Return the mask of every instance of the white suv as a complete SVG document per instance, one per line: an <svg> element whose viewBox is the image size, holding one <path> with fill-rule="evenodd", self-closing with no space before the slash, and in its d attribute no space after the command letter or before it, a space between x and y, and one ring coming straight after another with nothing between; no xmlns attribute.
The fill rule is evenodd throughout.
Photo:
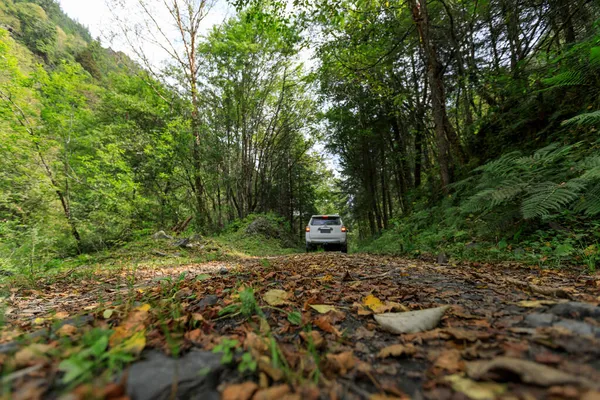
<svg viewBox="0 0 600 400"><path fill-rule="evenodd" d="M347 230L342 221L341 217L338 215L313 215L311 218L309 223L306 227L306 231L305 235L306 241L306 251L309 252L313 250L318 246L338 246L343 253L347 253L348 248L347 243Z"/></svg>

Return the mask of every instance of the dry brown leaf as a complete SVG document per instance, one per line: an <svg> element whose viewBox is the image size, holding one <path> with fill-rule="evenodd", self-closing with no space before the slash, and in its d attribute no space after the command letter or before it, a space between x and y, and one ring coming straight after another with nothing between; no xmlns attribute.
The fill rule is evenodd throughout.
<svg viewBox="0 0 600 400"><path fill-rule="evenodd" d="M258 385L254 382L243 382L245 383L238 384L228 385L223 391L221 395L221 400L247 400L251 399L254 394L258 389Z"/></svg>
<svg viewBox="0 0 600 400"><path fill-rule="evenodd" d="M310 343L316 348L318 349L322 347L325 343L325 342L321 334L317 331L312 330L314 331L306 332L304 331L300 333L300 336L305 342Z"/></svg>
<svg viewBox="0 0 600 400"><path fill-rule="evenodd" d="M65 319L69 317L69 313L62 311L61 312L57 312L54 316L55 320L56 319L62 320Z"/></svg>
<svg viewBox="0 0 600 400"><path fill-rule="evenodd" d="M489 338L490 334L484 332L480 332L471 330L467 330L459 328L448 328L441 330L448 334L457 340L462 340L474 342L475 341Z"/></svg>
<svg viewBox="0 0 600 400"><path fill-rule="evenodd" d="M434 362L434 367L448 372L453 373L458 372L464 370L465 364L458 349L450 349L442 352L438 355Z"/></svg>
<svg viewBox="0 0 600 400"><path fill-rule="evenodd" d="M48 353L52 348L52 346L45 344L30 344L30 345L20 350L14 355L14 359L17 366L18 367L28 366L42 362L45 362L48 358Z"/></svg>
<svg viewBox="0 0 600 400"><path fill-rule="evenodd" d="M404 355L409 356L416 354L416 349L413 345L407 344L408 345L400 344L393 344L395 345L388 346L380 350L377 356L378 358L397 357Z"/></svg>
<svg viewBox="0 0 600 400"><path fill-rule="evenodd" d="M581 396L580 400L600 400L600 391L590 390L592 391L588 391Z"/></svg>
<svg viewBox="0 0 600 400"><path fill-rule="evenodd" d="M330 318L326 315L323 315L313 320L313 322L317 327L326 332L334 334L339 337L341 333L336 327L331 324Z"/></svg>
<svg viewBox="0 0 600 400"><path fill-rule="evenodd" d="M366 338L370 338L374 337L375 333L374 331L370 331L364 327L360 325L356 330L353 335L353 339L360 340Z"/></svg>
<svg viewBox="0 0 600 400"><path fill-rule="evenodd" d="M69 324L65 324L56 331L56 333L60 336L67 336L71 337L77 333L77 328L74 326Z"/></svg>
<svg viewBox="0 0 600 400"><path fill-rule="evenodd" d="M338 354L327 354L326 356L327 360L332 368L337 372L342 375L344 375L356 365L356 360L352 351L348 351Z"/></svg>
<svg viewBox="0 0 600 400"><path fill-rule="evenodd" d="M269 344L267 339L259 336L253 332L249 332L246 337L244 341L244 349L251 352L256 358L263 354L268 353L269 349Z"/></svg>
<svg viewBox="0 0 600 400"><path fill-rule="evenodd" d="M468 376L474 379L481 379L491 373L508 372L519 377L522 382L546 387L555 385L576 384L590 388L597 387L594 383L583 377L577 376L540 364L531 361L509 357L498 357L488 361L478 361L467 363L467 372Z"/></svg>
<svg viewBox="0 0 600 400"><path fill-rule="evenodd" d="M281 369L273 367L271 363L271 359L266 356L261 356L258 360L258 369L263 372L267 374L273 381L279 381L283 379L284 375L283 371Z"/></svg>
<svg viewBox="0 0 600 400"><path fill-rule="evenodd" d="M257 392L252 399L255 400L280 400L282 397L291 392L290 388L286 383L281 385L277 385L267 389L262 389Z"/></svg>

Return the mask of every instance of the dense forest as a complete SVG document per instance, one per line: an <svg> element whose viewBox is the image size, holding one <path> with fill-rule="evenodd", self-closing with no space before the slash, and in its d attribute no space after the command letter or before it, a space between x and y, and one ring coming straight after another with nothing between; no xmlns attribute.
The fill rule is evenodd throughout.
<svg viewBox="0 0 600 400"><path fill-rule="evenodd" d="M215 234L249 215L271 213L278 216L298 238L312 213L341 212L365 251L415 254L444 251L463 257L507 257L539 262L568 260L593 268L599 258L600 168L598 130L600 123L600 7L595 1L535 0L334 1L283 3L238 2L236 16L209 30L201 29L210 7L206 1L182 0L167 2L169 20L163 23L180 28L169 43L165 28L144 0L137 11L146 22L144 32L119 19L120 37L132 47L129 56L93 39L86 28L66 16L55 0L1 0L0 7L0 265L4 268L39 265L52 259L114 247L160 229ZM140 37L159 44L170 58L165 67L153 65L136 40Z"/></svg>

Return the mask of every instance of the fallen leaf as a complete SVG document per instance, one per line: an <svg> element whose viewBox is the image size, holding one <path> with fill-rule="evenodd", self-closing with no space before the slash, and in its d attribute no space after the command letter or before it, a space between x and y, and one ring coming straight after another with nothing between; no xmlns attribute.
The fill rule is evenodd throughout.
<svg viewBox="0 0 600 400"><path fill-rule="evenodd" d="M447 309L449 309L449 305L440 307L422 310L399 313L389 313L374 315L375 319L384 330L397 334L408 333L416 333L432 329L436 327Z"/></svg>
<svg viewBox="0 0 600 400"><path fill-rule="evenodd" d="M484 332L480 332L472 330L467 330L459 328L446 328L441 331L448 334L457 340L464 341L470 341L472 342L483 339L486 339L490 337L490 335Z"/></svg>
<svg viewBox="0 0 600 400"><path fill-rule="evenodd" d="M375 333L374 331L371 331L362 326L361 326L356 329L356 330L353 335L353 339L360 340L366 338L370 338L374 337Z"/></svg>
<svg viewBox="0 0 600 400"><path fill-rule="evenodd" d="M356 365L356 360L352 351L349 351L338 354L327 354L326 358L332 368L337 372L342 375L344 375Z"/></svg>
<svg viewBox="0 0 600 400"><path fill-rule="evenodd" d="M525 300L515 303L515 304L521 307L528 308L536 308L549 305L554 305L558 303L556 301L546 300Z"/></svg>
<svg viewBox="0 0 600 400"><path fill-rule="evenodd" d="M279 400L283 396L291 392L290 387L286 384L281 385L277 385L267 389L261 389L254 395L253 400Z"/></svg>
<svg viewBox="0 0 600 400"><path fill-rule="evenodd" d="M52 346L45 344L30 344L30 345L18 351L14 356L15 364L19 367L27 366L41 362L45 362L48 358L47 354L52 348Z"/></svg>
<svg viewBox="0 0 600 400"><path fill-rule="evenodd" d="M74 326L69 324L65 324L56 331L56 333L60 336L73 336L77 332L77 328Z"/></svg>
<svg viewBox="0 0 600 400"><path fill-rule="evenodd" d="M386 301L385 303L378 307L375 307L373 310L374 313L379 314L388 312L393 311L401 311L406 312L411 310L407 307L399 303L395 302L391 302Z"/></svg>
<svg viewBox="0 0 600 400"><path fill-rule="evenodd" d="M199 329L195 329L185 333L184 337L188 340L193 343L199 343L200 339L203 335L202 331Z"/></svg>
<svg viewBox="0 0 600 400"><path fill-rule="evenodd" d="M500 384L491 382L476 382L457 374L445 377L444 380L450 383L454 391L462 393L473 400L492 400L506 391L506 387Z"/></svg>
<svg viewBox="0 0 600 400"><path fill-rule="evenodd" d="M328 305L319 305L321 304L313 305L311 303L310 307L322 314L324 314L330 311L337 311L337 310L334 306Z"/></svg>
<svg viewBox="0 0 600 400"><path fill-rule="evenodd" d="M280 306L289 303L288 298L289 300L290 294L283 290L275 289L271 289L263 295L263 299L271 306Z"/></svg>
<svg viewBox="0 0 600 400"><path fill-rule="evenodd" d="M403 400L403 397L391 396L383 394L373 394L368 397L368 400ZM406 397L404 398L405 400L406 398Z"/></svg>
<svg viewBox="0 0 600 400"><path fill-rule="evenodd" d="M138 356L142 352L146 345L145 329L144 331L139 331L135 333L130 337L115 348L115 351L120 351L131 354Z"/></svg>
<svg viewBox="0 0 600 400"><path fill-rule="evenodd" d="M600 391L588 391L582 395L580 399L581 400L600 400Z"/></svg>
<svg viewBox="0 0 600 400"><path fill-rule="evenodd" d="M449 349L441 352L436 358L433 364L435 368L451 373L459 372L464 370L465 366L463 359L462 361L461 352L457 349Z"/></svg>
<svg viewBox="0 0 600 400"><path fill-rule="evenodd" d="M312 331L308 332L304 332L304 331L300 333L300 336L306 343L311 344L316 348L318 349L322 347L325 342L321 334L317 331Z"/></svg>
<svg viewBox="0 0 600 400"><path fill-rule="evenodd" d="M331 323L331 321L328 315L323 315L313 320L313 322L317 327L326 332L334 334L337 336L341 336L341 332L334 326Z"/></svg>
<svg viewBox="0 0 600 400"><path fill-rule="evenodd" d="M251 399L254 394L258 389L258 385L254 382L243 382L245 383L238 384L228 385L223 391L221 395L221 400L247 400Z"/></svg>
<svg viewBox="0 0 600 400"><path fill-rule="evenodd" d="M54 316L55 319L57 319L61 320L66 318L69 317L69 313L62 311L61 312L57 312Z"/></svg>
<svg viewBox="0 0 600 400"><path fill-rule="evenodd" d="M114 312L114 310L112 309L108 309L103 312L103 318L106 319L110 319Z"/></svg>
<svg viewBox="0 0 600 400"><path fill-rule="evenodd" d="M494 359L485 361L478 361L467 363L467 372L468 376L474 379L481 379L491 373L510 373L510 376L518 376L522 382L546 387L555 385L572 384L578 384L585 387L596 387L592 382L583 377L577 376L543 365L531 361L509 357L498 357Z"/></svg>
<svg viewBox="0 0 600 400"><path fill-rule="evenodd" d="M395 345L388 346L380 350L377 356L378 358L397 357L404 355L408 356L416 354L416 349L413 345L393 344Z"/></svg>
<svg viewBox="0 0 600 400"><path fill-rule="evenodd" d="M363 298L362 304L373 311L374 311L378 308L382 306L383 306L383 304L380 299L375 296L371 294Z"/></svg>

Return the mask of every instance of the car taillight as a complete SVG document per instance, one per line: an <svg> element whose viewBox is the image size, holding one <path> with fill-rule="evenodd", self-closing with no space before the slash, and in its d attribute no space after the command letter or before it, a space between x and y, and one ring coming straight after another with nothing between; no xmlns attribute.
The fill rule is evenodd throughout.
<svg viewBox="0 0 600 400"><path fill-rule="evenodd" d="M341 227L341 232L347 232L347 228L344 226Z"/></svg>
<svg viewBox="0 0 600 400"><path fill-rule="evenodd" d="M310 226L306 226L305 230L306 232L310 232Z"/></svg>

